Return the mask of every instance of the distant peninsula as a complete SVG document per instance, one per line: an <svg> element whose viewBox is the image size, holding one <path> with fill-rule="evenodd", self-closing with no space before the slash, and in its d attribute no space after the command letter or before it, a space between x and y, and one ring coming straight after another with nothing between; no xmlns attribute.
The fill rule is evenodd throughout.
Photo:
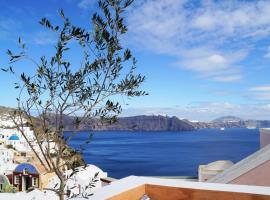
<svg viewBox="0 0 270 200"><path fill-rule="evenodd" d="M107 131L191 131L196 130L194 126L188 122L181 120L176 117L159 116L148 116L143 115L139 116L127 117L122 117L118 118L117 122L111 124L101 123L100 120L94 119L88 119L86 123L82 124L80 130ZM65 130L70 131L75 130L74 123L75 118L69 117L64 117Z"/></svg>
<svg viewBox="0 0 270 200"><path fill-rule="evenodd" d="M140 116L123 117L119 117L116 123L111 124L103 123L100 120L91 118L87 119L85 123L81 125L79 130L82 131L90 130L91 131L157 131L173 131L177 132L188 131L193 131L198 129L207 128L261 128L270 127L270 120L245 120L238 117L232 116L226 116L220 117L209 122L198 122L190 121L186 119L180 119L174 116L173 117L158 115L138 115ZM63 120L64 120L65 128L66 131L71 131L75 130L74 123L76 119L75 117L65 116ZM1 119L2 121L15 109L0 106L0 129L1 127ZM53 117L52 115L48 117ZM51 124L52 126L55 124Z"/></svg>

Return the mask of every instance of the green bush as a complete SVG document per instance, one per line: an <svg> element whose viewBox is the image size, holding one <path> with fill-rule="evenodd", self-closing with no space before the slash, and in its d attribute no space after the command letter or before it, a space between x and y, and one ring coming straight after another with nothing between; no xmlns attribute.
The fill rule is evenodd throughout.
<svg viewBox="0 0 270 200"><path fill-rule="evenodd" d="M16 193L16 188L13 186L9 184L10 185L6 185L3 189L3 192L6 193Z"/></svg>

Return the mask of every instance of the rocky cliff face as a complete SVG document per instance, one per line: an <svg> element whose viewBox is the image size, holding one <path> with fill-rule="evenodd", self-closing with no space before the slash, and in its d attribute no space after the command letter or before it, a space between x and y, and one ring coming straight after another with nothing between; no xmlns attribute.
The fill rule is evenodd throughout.
<svg viewBox="0 0 270 200"><path fill-rule="evenodd" d="M131 117L119 118L118 122L109 126L105 127L105 129L116 130L123 130L142 131L189 131L194 130L193 126L181 120L180 120L176 117L153 116L133 116L135 117Z"/></svg>
<svg viewBox="0 0 270 200"><path fill-rule="evenodd" d="M153 116L136 116L132 117L123 117L119 118L117 122L113 124L109 124L101 123L99 120L95 119L89 119L86 123L82 124L80 130L94 130L99 131L103 130L118 131L190 131L195 130L194 126L184 121L180 120L176 117ZM65 117L64 119L65 129L68 130L73 130L75 129L73 124L75 119L70 117Z"/></svg>
<svg viewBox="0 0 270 200"><path fill-rule="evenodd" d="M81 125L80 130L92 130L99 131L103 130L120 131L190 131L195 130L194 125L186 121L180 120L176 117L154 116L147 116L141 115L143 116L124 117L120 117L116 123L112 124L107 124L103 123L99 120L95 119L88 119L85 123ZM65 130L70 131L75 130L75 117L64 116L64 120ZM0 105L0 121L4 121L8 120L7 117L15 110L11 108L1 107ZM51 125L54 126L53 120L55 115L51 114L48 118L51 118ZM36 120L38 127L40 123L39 120Z"/></svg>

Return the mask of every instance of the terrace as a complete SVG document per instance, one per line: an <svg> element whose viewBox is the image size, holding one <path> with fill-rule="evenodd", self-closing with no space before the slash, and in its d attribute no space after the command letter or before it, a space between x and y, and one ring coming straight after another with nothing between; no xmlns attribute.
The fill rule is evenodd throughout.
<svg viewBox="0 0 270 200"><path fill-rule="evenodd" d="M180 180L154 178L142 177L130 176L113 182L109 185L97 190L91 199L98 200L102 199L113 200L139 200L143 199L158 200L216 200L259 200L270 200L270 188L268 187L257 186L239 185L226 184L193 182ZM148 196L146 198L142 198L146 195Z"/></svg>

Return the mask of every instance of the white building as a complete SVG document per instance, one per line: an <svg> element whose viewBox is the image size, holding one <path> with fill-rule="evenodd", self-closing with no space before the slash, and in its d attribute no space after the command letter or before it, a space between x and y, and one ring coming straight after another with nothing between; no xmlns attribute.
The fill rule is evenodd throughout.
<svg viewBox="0 0 270 200"><path fill-rule="evenodd" d="M12 161L14 157L14 153L12 149L8 149L3 147L2 145L0 148L0 162L1 164L7 162Z"/></svg>
<svg viewBox="0 0 270 200"><path fill-rule="evenodd" d="M25 152L30 151L30 148L26 140L22 134L21 131L14 128L11 129L3 128L1 129L0 130L0 145L12 145L16 150ZM23 132L26 136L28 140L33 141L34 141L35 135L34 137L34 132L28 127L23 127L22 130Z"/></svg>
<svg viewBox="0 0 270 200"><path fill-rule="evenodd" d="M0 128L0 141L3 140L7 140L10 136L15 134L19 136L21 140L25 140L21 132L21 131L14 128L10 129L6 128L2 128L1 130ZM21 130L22 130L26 137L30 140L34 140L35 136L34 138L34 132L28 127L23 127Z"/></svg>
<svg viewBox="0 0 270 200"><path fill-rule="evenodd" d="M27 139L31 141L35 140L34 132L29 128L31 127L23 127L22 130L25 135L26 135ZM21 131L18 131L18 135L20 135L23 140L25 140L22 134L21 135Z"/></svg>
<svg viewBox="0 0 270 200"><path fill-rule="evenodd" d="M14 131L13 129L0 129L0 144L5 144L6 142L10 137L11 136L16 133Z"/></svg>
<svg viewBox="0 0 270 200"><path fill-rule="evenodd" d="M21 148L23 142L21 140L16 134L14 134L10 136L8 140L7 139L5 144L7 145L10 145L11 146L17 150Z"/></svg>
<svg viewBox="0 0 270 200"><path fill-rule="evenodd" d="M25 126L19 129L17 129L14 122L9 114L3 114L0 118L0 145L11 145L18 151L22 152L26 152L30 151L30 148L24 136L22 135L25 135L27 139L31 141L35 141L35 138L34 133L30 128ZM19 124L21 121L18 117L17 119L15 119ZM23 119L22 123L26 123L26 119Z"/></svg>
<svg viewBox="0 0 270 200"><path fill-rule="evenodd" d="M20 140L23 141L25 140L22 134L22 131L26 137L31 141L35 139L34 134L34 132L28 127L24 126L18 130L14 122L9 114L2 114L4 115L0 116L0 144L3 143L8 140L10 136L15 134L19 136ZM16 120L19 123L26 123L26 121L24 118L22 121L18 118L14 120Z"/></svg>
<svg viewBox="0 0 270 200"><path fill-rule="evenodd" d="M66 190L69 190L71 195L82 195L89 194L103 187L101 179L107 177L107 172L103 172L101 169L94 165L88 165L85 167L79 167L77 168L78 172L68 179L66 187ZM59 185L59 179L55 176L49 179L48 189L49 188L55 188L55 186ZM73 171L72 170L68 170L65 174L69 176ZM89 187L90 184L94 184L95 186L91 188L92 187ZM97 175L96 177L94 176Z"/></svg>
<svg viewBox="0 0 270 200"><path fill-rule="evenodd" d="M12 149L8 149L3 146L0 146L0 174L10 174L16 166L14 163L14 150Z"/></svg>

